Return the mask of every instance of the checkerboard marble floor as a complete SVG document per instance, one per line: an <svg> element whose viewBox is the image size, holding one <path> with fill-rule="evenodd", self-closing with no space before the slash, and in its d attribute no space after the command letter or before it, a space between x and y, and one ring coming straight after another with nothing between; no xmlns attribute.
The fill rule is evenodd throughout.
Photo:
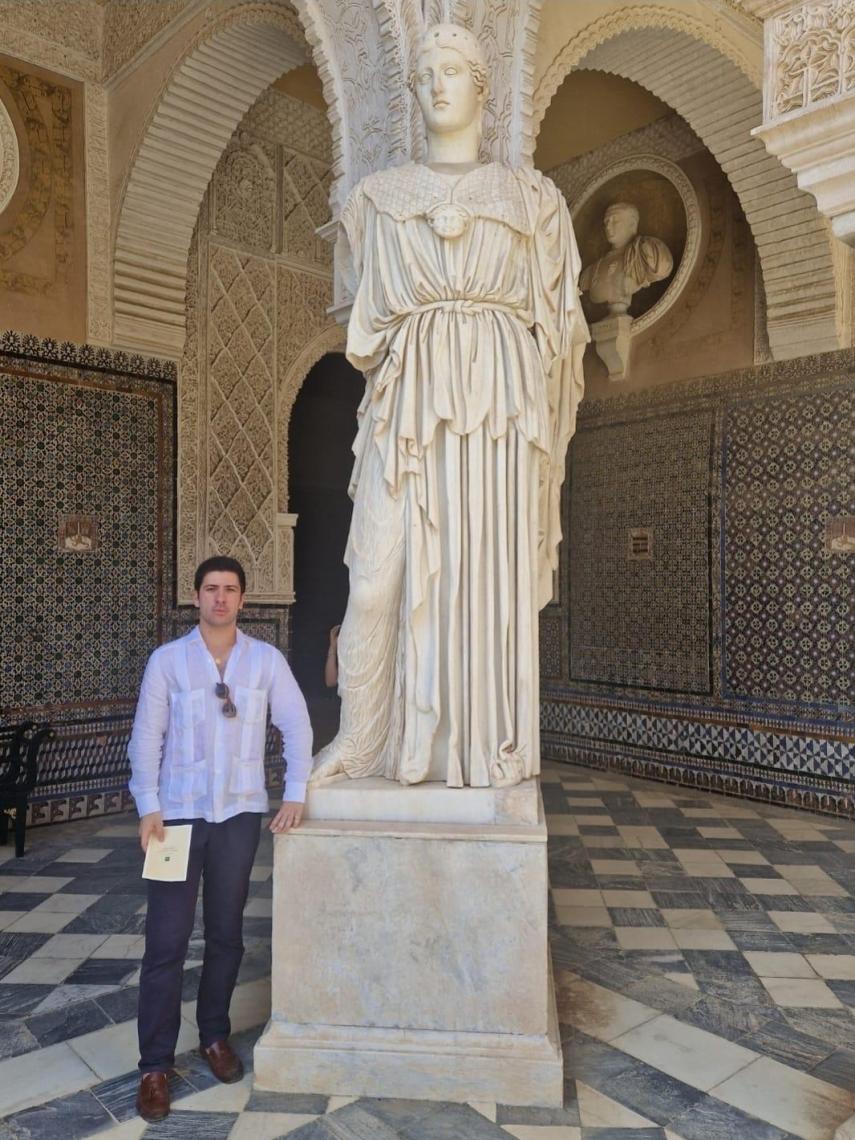
<svg viewBox="0 0 855 1140"><path fill-rule="evenodd" d="M503 1140L830 1140L839 1124L855 1112L855 823L564 765L549 765L542 781L549 829L553 956L567 1075L563 1109L524 1109L480 1103L470 1105L253 1092L251 1070L240 1085L218 1086L194 1051L193 1001L199 973L200 929L196 929L185 974L184 1016L172 1089L174 1111L164 1123L146 1126L134 1113L136 1048L135 1019L145 900L134 823L125 816L31 831L26 857L16 861L11 846L0 853L0 1137L228 1137L234 1140ZM232 1009L236 1043L248 1066L269 1005L272 840L266 833L256 863L245 921L246 954Z"/></svg>

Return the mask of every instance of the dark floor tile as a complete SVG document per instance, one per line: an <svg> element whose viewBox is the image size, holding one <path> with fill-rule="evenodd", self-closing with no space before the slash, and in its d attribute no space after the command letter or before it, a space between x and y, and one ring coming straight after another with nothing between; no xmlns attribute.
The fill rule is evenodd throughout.
<svg viewBox="0 0 855 1140"><path fill-rule="evenodd" d="M6 984L0 983L0 1017L11 1016L23 1016L30 1012L46 997L52 992L55 987L51 985L39 984Z"/></svg>
<svg viewBox="0 0 855 1140"><path fill-rule="evenodd" d="M807 912L814 910L813 906L804 897L797 895L767 895L757 894L755 896L765 911Z"/></svg>
<svg viewBox="0 0 855 1140"><path fill-rule="evenodd" d="M497 1125L467 1105L457 1104L442 1104L436 1111L407 1126L396 1133L392 1132L392 1136L400 1136L402 1140L465 1140L507 1140L507 1133ZM366 1134L365 1140L373 1140L373 1136ZM358 1140L356 1132L353 1140Z"/></svg>
<svg viewBox="0 0 855 1140"><path fill-rule="evenodd" d="M767 931L780 933L779 929L766 912L761 909L750 911L733 910L726 907L716 907L716 913L719 920L728 932L733 930L750 931Z"/></svg>
<svg viewBox="0 0 855 1140"><path fill-rule="evenodd" d="M606 1044L579 1032L572 1032L562 1038L565 1074L572 1074L573 1078L599 1089L608 1095L613 1095L609 1091L618 1078L638 1064L632 1057Z"/></svg>
<svg viewBox="0 0 855 1140"><path fill-rule="evenodd" d="M139 962L134 959L104 959L90 958L81 963L66 980L65 984L106 985L122 985L139 967Z"/></svg>
<svg viewBox="0 0 855 1140"><path fill-rule="evenodd" d="M684 890L677 890L673 889L663 890L651 890L652 896L658 907L665 909L707 909L707 898L700 893L690 889Z"/></svg>
<svg viewBox="0 0 855 1140"><path fill-rule="evenodd" d="M124 1075L104 1081L93 1087L91 1091L98 1101L117 1121L122 1122L137 1115L135 1105L139 1082L139 1073L135 1071ZM170 1094L172 1101L197 1091L173 1071L168 1077ZM205 1135L203 1130L199 1135Z"/></svg>
<svg viewBox="0 0 855 1140"><path fill-rule="evenodd" d="M676 1015L679 1020L706 1030L732 1042L740 1041L744 1035L761 1029L773 1011L769 1006L759 1008L743 1003L738 1004L710 994L704 994L686 1010Z"/></svg>
<svg viewBox="0 0 855 1140"><path fill-rule="evenodd" d="M63 933L79 934L88 933L98 933L109 934L126 932L125 928L129 917L121 912L114 913L106 912L92 912L88 910L74 917L63 929Z"/></svg>
<svg viewBox="0 0 855 1140"><path fill-rule="evenodd" d="M816 1066L812 1071L813 1076L851 1092L855 1089L855 1050L849 1049L837 1049Z"/></svg>
<svg viewBox="0 0 855 1140"><path fill-rule="evenodd" d="M0 1026L0 1060L21 1055L39 1047L39 1043L29 1030L24 1018L4 1018Z"/></svg>
<svg viewBox="0 0 855 1140"><path fill-rule="evenodd" d="M793 952L794 948L789 936L779 931L765 930L741 930L729 928L728 933L735 945L742 951L758 951Z"/></svg>
<svg viewBox="0 0 855 1140"><path fill-rule="evenodd" d="M43 893L17 892L6 891L0 895L0 911L11 911L28 912L43 902L47 896Z"/></svg>
<svg viewBox="0 0 855 1140"><path fill-rule="evenodd" d="M798 1140L798 1138L754 1117L750 1116L712 1096L703 1095L688 1111L671 1121L672 1129L687 1140L754 1140Z"/></svg>
<svg viewBox="0 0 855 1140"><path fill-rule="evenodd" d="M740 951L724 950L703 951L699 950L685 950L684 955L692 971L699 977L721 973L727 976L741 976L751 978L757 977L748 962Z"/></svg>
<svg viewBox="0 0 855 1140"><path fill-rule="evenodd" d="M497 1104L497 1124L502 1125L555 1126L561 1125L578 1127L580 1123L579 1109L575 1094L575 1081L568 1081L571 1090L565 1095L565 1105L560 1108L529 1108Z"/></svg>
<svg viewBox="0 0 855 1140"><path fill-rule="evenodd" d="M137 914L128 917L125 922L120 932L122 933L143 934L145 930L146 917L145 914Z"/></svg>
<svg viewBox="0 0 855 1140"><path fill-rule="evenodd" d="M147 1126L145 1133L146 1140L174 1140L182 1138L193 1140L203 1137L207 1140L226 1140L239 1114L189 1111L179 1111L170 1114L165 1120Z"/></svg>
<svg viewBox="0 0 855 1140"><path fill-rule="evenodd" d="M855 981L849 980L829 980L827 984L841 1002L850 1007L855 1007Z"/></svg>
<svg viewBox="0 0 855 1140"><path fill-rule="evenodd" d="M697 1090L640 1061L633 1060L631 1067L621 1072L616 1080L607 1083L595 1072L586 1082L613 1099L657 1124L665 1125L675 1117L691 1108L703 1094Z"/></svg>
<svg viewBox="0 0 855 1140"><path fill-rule="evenodd" d="M316 1114L320 1115L326 1112L329 1099L326 1095L313 1094L283 1093L259 1090L253 1090L244 1111L257 1112L303 1114ZM426 1102L412 1102L420 1105Z"/></svg>
<svg viewBox="0 0 855 1140"><path fill-rule="evenodd" d="M846 935L838 934L807 934L789 933L788 937L794 950L803 954L853 954L853 943L848 940Z"/></svg>
<svg viewBox="0 0 855 1140"><path fill-rule="evenodd" d="M112 1124L109 1114L89 1090L75 1094L26 1109L7 1117L5 1122L11 1137L25 1137L29 1140L73 1140L90 1136Z"/></svg>
<svg viewBox="0 0 855 1140"><path fill-rule="evenodd" d="M840 1048L855 1050L855 1020L848 1010L790 1009L785 1009L780 1012L788 1024L798 1031L826 1042L833 1048Z"/></svg>
<svg viewBox="0 0 855 1140"><path fill-rule="evenodd" d="M0 934L0 955L16 958L23 960L29 957L47 941L53 935L45 934L23 933L14 934L6 932ZM42 900L46 896L41 896Z"/></svg>
<svg viewBox="0 0 855 1140"><path fill-rule="evenodd" d="M27 1019L27 1027L39 1043L43 1047L101 1028L112 1023L103 1009L92 999L40 1014L34 1014Z"/></svg>
<svg viewBox="0 0 855 1140"><path fill-rule="evenodd" d="M9 973L19 965L21 964L21 959L3 954L0 958L0 979L4 978Z"/></svg>
<svg viewBox="0 0 855 1140"><path fill-rule="evenodd" d="M639 908L609 907L609 913L615 926L620 927L662 927L666 926L664 918L659 910L654 908Z"/></svg>
<svg viewBox="0 0 855 1140"><path fill-rule="evenodd" d="M832 1048L829 1042L809 1034L800 1032L779 1014L768 1019L755 1031L746 1034L739 1043L747 1048L803 1071L810 1071L831 1054Z"/></svg>
<svg viewBox="0 0 855 1140"><path fill-rule="evenodd" d="M650 974L635 981L622 991L627 996L661 1011L677 1015L693 1006L700 996L697 991L660 975Z"/></svg>
<svg viewBox="0 0 855 1140"><path fill-rule="evenodd" d="M112 993L103 995L96 999L99 1006L107 1015L112 1022L117 1023L136 1018L138 1012L139 988L135 986L125 987Z"/></svg>
<svg viewBox="0 0 855 1140"><path fill-rule="evenodd" d="M665 1132L663 1128L654 1127L652 1128L582 1128L582 1140L665 1140Z"/></svg>

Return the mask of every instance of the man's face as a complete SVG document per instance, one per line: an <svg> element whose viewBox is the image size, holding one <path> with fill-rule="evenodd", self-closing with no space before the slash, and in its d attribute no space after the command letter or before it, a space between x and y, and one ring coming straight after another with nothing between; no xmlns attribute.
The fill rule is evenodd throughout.
<svg viewBox="0 0 855 1140"><path fill-rule="evenodd" d="M483 92L476 86L469 65L462 55L452 48L434 45L421 52L418 59L415 76L415 93L428 130L436 134L452 133L464 129L480 116L483 102Z"/></svg>
<svg viewBox="0 0 855 1140"><path fill-rule="evenodd" d="M230 571L210 571L204 576L199 590L194 594L194 603L200 611L200 620L207 625L219 627L226 627L235 623L239 612L243 604L243 596L237 574Z"/></svg>
<svg viewBox="0 0 855 1140"><path fill-rule="evenodd" d="M625 245L634 237L637 230L637 221L635 215L632 211L624 209L607 210L604 220L604 228L607 239L613 247L619 248Z"/></svg>

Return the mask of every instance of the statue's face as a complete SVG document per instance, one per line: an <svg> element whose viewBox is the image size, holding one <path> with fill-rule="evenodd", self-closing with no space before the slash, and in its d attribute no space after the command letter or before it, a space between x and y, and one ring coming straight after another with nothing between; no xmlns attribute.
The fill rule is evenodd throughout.
<svg viewBox="0 0 855 1140"><path fill-rule="evenodd" d="M604 220L604 227L606 238L613 247L621 247L625 245L635 236L637 229L637 221L633 212L626 210L611 210L606 213Z"/></svg>
<svg viewBox="0 0 855 1140"><path fill-rule="evenodd" d="M481 115L484 94L475 83L470 67L464 57L452 48L435 45L423 51L418 58L415 76L415 94L429 131L438 134L456 132L468 126Z"/></svg>

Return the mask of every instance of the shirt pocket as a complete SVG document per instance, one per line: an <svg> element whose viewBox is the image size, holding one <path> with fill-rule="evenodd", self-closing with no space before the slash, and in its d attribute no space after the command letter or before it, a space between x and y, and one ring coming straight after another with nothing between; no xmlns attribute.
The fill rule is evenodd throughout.
<svg viewBox="0 0 855 1140"><path fill-rule="evenodd" d="M265 794L265 774L263 757L259 756L237 756L232 758L229 776L229 793L238 796L247 796Z"/></svg>
<svg viewBox="0 0 855 1140"><path fill-rule="evenodd" d="M205 708L206 694L204 688L171 693L171 734L173 738L169 756L168 787L169 798L175 800L195 799L204 794L206 784L205 751Z"/></svg>

